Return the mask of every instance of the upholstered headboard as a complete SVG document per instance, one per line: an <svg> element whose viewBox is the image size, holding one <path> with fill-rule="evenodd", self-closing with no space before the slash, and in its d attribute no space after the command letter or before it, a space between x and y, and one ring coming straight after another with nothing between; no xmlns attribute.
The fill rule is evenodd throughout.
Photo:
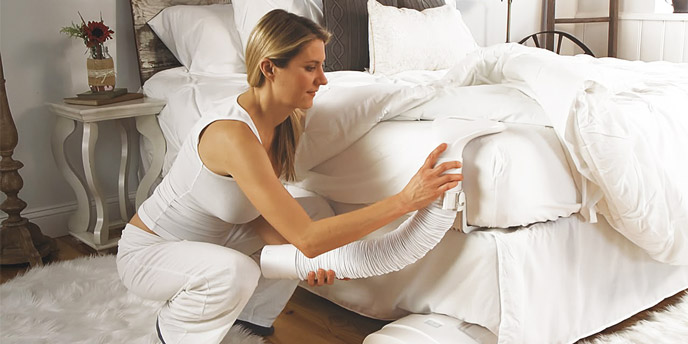
<svg viewBox="0 0 688 344"><path fill-rule="evenodd" d="M174 56L158 37L157 37L146 23L163 9L170 6L179 5L203 5L229 3L231 0L130 0L131 10L133 22L137 55L139 63L139 72L141 83L142 84L153 75L160 71L181 65Z"/></svg>
<svg viewBox="0 0 688 344"><path fill-rule="evenodd" d="M367 0L323 0L325 25L332 34L332 38L326 48L325 71L350 70L357 70L362 71L369 66L368 45L368 17ZM445 0L376 0L383 5L421 10L428 8L441 6L445 4Z"/></svg>
<svg viewBox="0 0 688 344"><path fill-rule="evenodd" d="M328 55L326 63L326 70L338 70L345 69L362 70L368 65L367 46L367 29L365 15L356 17L349 14L364 10L367 0L322 0L324 4L324 14L326 27L333 33L334 37L325 49ZM181 65L170 51L151 29L147 22L160 12L164 8L176 5L203 5L231 3L231 0L130 0L141 84L160 71ZM484 44L486 16L486 9L481 0L457 0L458 6L464 15L464 19L471 28L479 42ZM419 9L438 6L445 2L444 0L379 0L382 4ZM356 52L360 53L353 58L349 56Z"/></svg>

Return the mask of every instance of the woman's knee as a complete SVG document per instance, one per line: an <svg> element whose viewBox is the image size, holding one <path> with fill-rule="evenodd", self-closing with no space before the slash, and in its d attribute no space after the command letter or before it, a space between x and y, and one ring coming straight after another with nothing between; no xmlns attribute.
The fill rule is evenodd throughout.
<svg viewBox="0 0 688 344"><path fill-rule="evenodd" d="M209 269L203 274L199 274L194 282L189 285L186 291L192 299L196 295L200 297L198 301L203 303L201 308L203 313L198 315L203 318L212 318L236 309L242 308L251 297L257 285L261 273L257 264L247 256L239 255L230 260L226 260L219 262L215 262L214 267Z"/></svg>
<svg viewBox="0 0 688 344"><path fill-rule="evenodd" d="M261 274L260 268L254 260L247 256L242 254L237 254L216 264L212 272L208 273L205 277L208 280L209 292L215 296L223 300L232 299L238 300L249 299L256 287Z"/></svg>
<svg viewBox="0 0 688 344"><path fill-rule="evenodd" d="M238 287L243 291L248 293L248 298L252 294L257 285L259 279L261 275L261 271L259 266L253 259L241 253L234 263L234 271L235 279L240 282Z"/></svg>

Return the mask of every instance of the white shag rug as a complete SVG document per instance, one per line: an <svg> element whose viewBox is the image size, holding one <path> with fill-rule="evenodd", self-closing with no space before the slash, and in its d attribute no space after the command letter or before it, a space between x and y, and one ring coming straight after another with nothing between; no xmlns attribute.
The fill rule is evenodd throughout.
<svg viewBox="0 0 688 344"><path fill-rule="evenodd" d="M162 303L142 299L128 292L121 283L116 272L115 256L86 257L31 269L25 274L0 285L0 344L48 343L71 344L75 343L92 344L131 343L159 343L155 331L156 313ZM584 344L617 344L638 343L671 344L688 342L688 294L675 304L660 312L652 312L649 318L613 334L599 337ZM221 344L265 344L263 338L247 334L240 326L234 326Z"/></svg>
<svg viewBox="0 0 688 344"><path fill-rule="evenodd" d="M0 343L6 344L33 343L90 344L133 343L140 344L159 343L155 330L156 314L162 303L142 299L128 292L119 280L113 255L81 258L47 265L31 269L26 273L0 285ZM233 326L222 344L266 344L262 337L248 334L241 326Z"/></svg>
<svg viewBox="0 0 688 344"><path fill-rule="evenodd" d="M629 327L611 334L602 336L593 340L586 341L580 344L629 344L634 343L671 344L688 343L688 294L684 294L675 304L668 306L664 309L651 312L647 319L639 321Z"/></svg>

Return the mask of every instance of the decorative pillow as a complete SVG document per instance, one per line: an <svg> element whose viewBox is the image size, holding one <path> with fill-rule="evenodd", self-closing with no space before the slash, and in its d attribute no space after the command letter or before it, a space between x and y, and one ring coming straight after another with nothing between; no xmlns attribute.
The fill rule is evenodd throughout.
<svg viewBox="0 0 688 344"><path fill-rule="evenodd" d="M243 51L245 52L246 46L251 32L260 19L267 13L274 9L281 9L308 18L321 25L323 24L322 0L233 0L235 25L240 37Z"/></svg>
<svg viewBox="0 0 688 344"><path fill-rule="evenodd" d="M362 71L369 66L368 37L368 17L367 0L323 0L324 19L326 28L332 33L332 37L326 48L326 60L324 65L325 71L352 70ZM445 5L445 0L380 0L384 5L421 10ZM448 0L451 4L455 7L455 0Z"/></svg>
<svg viewBox="0 0 688 344"><path fill-rule="evenodd" d="M369 41L370 73L392 74L407 70L431 70L446 69L455 65L457 61L478 48L478 46L457 9L447 5L440 7L426 9L422 11L385 6L374 0L368 0L369 22Z"/></svg>
<svg viewBox="0 0 688 344"><path fill-rule="evenodd" d="M191 73L207 74L246 73L246 70L240 40L234 24L233 8L232 4L216 4L200 6L179 5L165 8L147 23L156 34L174 55L180 63L186 67Z"/></svg>

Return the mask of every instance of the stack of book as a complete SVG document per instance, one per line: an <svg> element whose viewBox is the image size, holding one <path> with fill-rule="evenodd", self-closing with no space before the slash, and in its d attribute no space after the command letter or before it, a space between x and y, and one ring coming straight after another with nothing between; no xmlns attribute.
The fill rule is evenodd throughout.
<svg viewBox="0 0 688 344"><path fill-rule="evenodd" d="M115 88L114 90L101 92L90 92L92 91L77 94L77 97L64 98L64 102L68 104L87 105L95 106L108 104L138 99L143 97L143 93L128 93L126 88Z"/></svg>

